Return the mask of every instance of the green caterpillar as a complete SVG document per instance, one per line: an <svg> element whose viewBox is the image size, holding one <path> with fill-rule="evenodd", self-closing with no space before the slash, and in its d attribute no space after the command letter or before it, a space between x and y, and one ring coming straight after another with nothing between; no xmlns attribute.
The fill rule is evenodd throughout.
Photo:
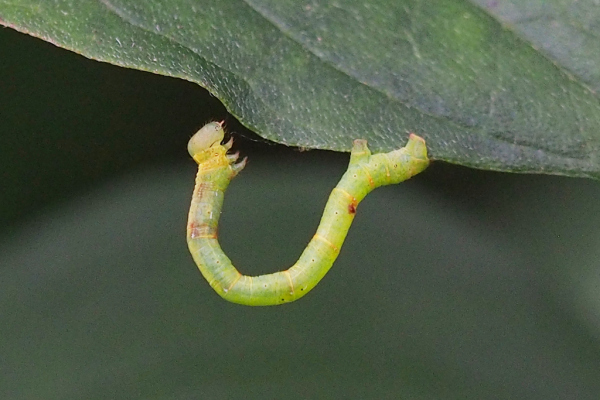
<svg viewBox="0 0 600 400"><path fill-rule="evenodd" d="M411 134L405 147L391 152L372 155L365 140L354 140L348 169L330 195L316 233L294 265L285 271L257 276L242 275L232 264L220 247L217 237L217 228L225 192L230 182L245 166L246 158L236 163L239 154L227 154L233 143L232 139L222 145L224 134L222 122L211 122L200 129L189 141L188 151L199 166L188 219L187 232L188 247L198 267L213 289L226 300L240 304L254 306L276 305L296 300L308 293L326 274L336 259L355 215L358 204L371 191L377 187L401 182L424 170L429 163L425 141L417 135Z"/></svg>

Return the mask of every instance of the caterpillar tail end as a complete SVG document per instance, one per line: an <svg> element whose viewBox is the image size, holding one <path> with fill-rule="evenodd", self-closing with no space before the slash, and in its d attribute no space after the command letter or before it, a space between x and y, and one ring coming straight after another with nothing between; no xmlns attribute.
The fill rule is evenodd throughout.
<svg viewBox="0 0 600 400"><path fill-rule="evenodd" d="M425 140L421 137L413 133L410 133L409 139L404 149L406 153L410 155L412 159L411 161L410 176L413 176L421 172L427 168L430 162L428 155L427 148Z"/></svg>
<svg viewBox="0 0 600 400"><path fill-rule="evenodd" d="M429 161L428 157L426 144L423 138L413 133L411 133L408 141L405 147L407 153L414 157Z"/></svg>

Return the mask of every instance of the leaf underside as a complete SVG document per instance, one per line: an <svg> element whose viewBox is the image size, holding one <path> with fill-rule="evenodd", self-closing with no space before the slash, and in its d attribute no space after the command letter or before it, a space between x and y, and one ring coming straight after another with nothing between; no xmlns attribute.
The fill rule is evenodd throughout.
<svg viewBox="0 0 600 400"><path fill-rule="evenodd" d="M0 23L96 60L197 82L218 97L241 122L265 138L291 146L349 151L354 138L366 138L374 151L388 151L402 146L411 131L426 139L432 159L484 169L600 178L600 104L596 93L600 86L600 9L591 0L575 2L559 0L545 2L494 0L453 1L447 0L298 1L294 0L152 0L141 2L130 0L59 0L51 2L39 0L0 0Z"/></svg>

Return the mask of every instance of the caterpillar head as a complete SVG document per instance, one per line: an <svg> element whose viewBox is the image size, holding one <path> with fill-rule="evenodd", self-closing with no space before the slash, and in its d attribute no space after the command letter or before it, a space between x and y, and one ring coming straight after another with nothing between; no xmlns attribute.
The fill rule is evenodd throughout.
<svg viewBox="0 0 600 400"><path fill-rule="evenodd" d="M198 131L194 134L188 143L188 151L192 157L211 147L220 145L220 144L224 137L223 121L219 122L212 122L205 125Z"/></svg>

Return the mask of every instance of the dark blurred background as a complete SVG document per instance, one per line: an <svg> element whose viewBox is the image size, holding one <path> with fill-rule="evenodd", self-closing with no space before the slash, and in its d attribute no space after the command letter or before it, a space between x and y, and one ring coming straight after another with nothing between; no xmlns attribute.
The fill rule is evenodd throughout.
<svg viewBox="0 0 600 400"><path fill-rule="evenodd" d="M282 307L250 308L227 303L213 293L192 262L185 245L185 222L196 169L185 148L189 137L207 121L225 119L241 153L249 157L249 166L229 187L220 229L222 246L243 273L262 273L290 267L313 234L329 192L345 169L348 155L319 151L302 152L265 141L242 127L212 95L193 83L99 63L7 29L0 29L0 399L276 399L281 398L536 399L600 399L600 201L600 189L595 181L557 177L493 173L437 163L409 182L376 190L362 203L339 260L323 282L303 300Z"/></svg>

